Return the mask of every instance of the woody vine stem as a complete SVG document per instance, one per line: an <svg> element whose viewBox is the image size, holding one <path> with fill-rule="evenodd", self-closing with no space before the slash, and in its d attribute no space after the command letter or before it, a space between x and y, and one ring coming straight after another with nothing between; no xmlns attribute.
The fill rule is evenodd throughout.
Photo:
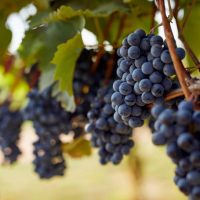
<svg viewBox="0 0 200 200"><path fill-rule="evenodd" d="M175 47L174 38L171 28L170 23L166 15L165 4L163 0L158 0L158 7L161 13L162 19L162 21L166 38L166 40L172 60L174 64L175 70L179 81L185 97L188 101L191 97L191 93L189 89L186 81L187 73L181 61L178 57L176 53Z"/></svg>

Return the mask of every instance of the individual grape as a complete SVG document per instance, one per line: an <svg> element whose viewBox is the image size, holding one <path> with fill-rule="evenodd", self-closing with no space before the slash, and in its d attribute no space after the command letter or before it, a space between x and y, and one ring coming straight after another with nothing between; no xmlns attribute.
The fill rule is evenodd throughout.
<svg viewBox="0 0 200 200"><path fill-rule="evenodd" d="M122 116L126 117L130 116L131 112L131 108L127 105L125 104L121 104L118 109L118 113Z"/></svg>
<svg viewBox="0 0 200 200"><path fill-rule="evenodd" d="M168 64L172 62L171 56L170 55L169 50L164 50L161 54L161 60L163 63Z"/></svg>
<svg viewBox="0 0 200 200"><path fill-rule="evenodd" d="M164 93L164 87L160 84L153 84L152 88L151 89L151 93L156 97L162 97Z"/></svg>
<svg viewBox="0 0 200 200"><path fill-rule="evenodd" d="M133 117L129 119L128 123L131 128L134 128L142 126L144 123L144 121L137 117Z"/></svg>
<svg viewBox="0 0 200 200"><path fill-rule="evenodd" d="M186 178L189 184L196 186L196 185L200 185L200 172L195 170L194 171L190 171L187 175Z"/></svg>
<svg viewBox="0 0 200 200"><path fill-rule="evenodd" d="M120 84L119 88L119 92L123 95L127 95L131 93L132 91L132 87L128 84L125 82L124 82Z"/></svg>
<svg viewBox="0 0 200 200"><path fill-rule="evenodd" d="M152 135L152 140L153 144L158 145L162 145L166 144L167 140L166 137L161 133L157 132Z"/></svg>
<svg viewBox="0 0 200 200"><path fill-rule="evenodd" d="M142 72L147 75L151 74L153 71L153 67L151 63L152 62L145 62L141 67Z"/></svg>
<svg viewBox="0 0 200 200"><path fill-rule="evenodd" d="M129 94L131 95L126 95L124 99L124 102L127 104L125 105L132 106L136 103L136 96L133 94ZM112 102L112 99L111 100Z"/></svg>
<svg viewBox="0 0 200 200"><path fill-rule="evenodd" d="M153 58L153 61L152 65L153 63L153 68L159 71L162 71L164 66L164 65L160 58L155 58L154 60Z"/></svg>
<svg viewBox="0 0 200 200"><path fill-rule="evenodd" d="M119 78L123 78L122 77L124 73L119 67L116 72L116 73Z"/></svg>
<svg viewBox="0 0 200 200"><path fill-rule="evenodd" d="M183 48L176 48L176 52L178 56L181 60L184 59L185 55L185 52Z"/></svg>
<svg viewBox="0 0 200 200"><path fill-rule="evenodd" d="M190 112L186 110L179 110L177 113L177 122L181 125L187 125L191 122L192 118L192 116L191 112Z"/></svg>
<svg viewBox="0 0 200 200"><path fill-rule="evenodd" d="M155 45L156 44L163 45L163 40L161 36L157 35L154 35L156 36L152 36L150 39L150 42L151 46Z"/></svg>
<svg viewBox="0 0 200 200"><path fill-rule="evenodd" d="M146 92L150 91L152 86L152 82L148 79L142 79L139 83L139 87L140 91L145 92Z"/></svg>
<svg viewBox="0 0 200 200"><path fill-rule="evenodd" d="M139 34L135 33L130 33L132 34L129 34L127 38L128 44L134 46L138 46L140 44L140 40L141 38Z"/></svg>
<svg viewBox="0 0 200 200"><path fill-rule="evenodd" d="M173 64L165 64L163 69L163 73L167 76L169 77L170 76L174 75L176 73L174 68Z"/></svg>
<svg viewBox="0 0 200 200"><path fill-rule="evenodd" d="M146 104L148 104L153 103L154 99L154 95L153 97L152 93L148 92L144 92L141 96L142 101Z"/></svg>
<svg viewBox="0 0 200 200"><path fill-rule="evenodd" d="M195 151L193 152L192 152L190 156L190 160L191 164L195 167L200 167L200 152L199 151Z"/></svg>
<svg viewBox="0 0 200 200"><path fill-rule="evenodd" d="M164 106L160 104L156 104L152 107L151 112L151 113L154 118L158 118L158 117L164 109Z"/></svg>
<svg viewBox="0 0 200 200"><path fill-rule="evenodd" d="M129 84L133 86L134 86L135 82L133 79L131 74L130 73L126 76L126 80L125 81Z"/></svg>
<svg viewBox="0 0 200 200"><path fill-rule="evenodd" d="M126 60L123 60L120 62L119 69L124 72L128 71L129 67L130 67L131 63Z"/></svg>
<svg viewBox="0 0 200 200"><path fill-rule="evenodd" d="M164 78L162 82L162 85L166 91L170 90L172 87L172 83L171 79L167 78Z"/></svg>
<svg viewBox="0 0 200 200"><path fill-rule="evenodd" d="M183 133L178 137L177 142L180 148L181 148L186 151L192 151L195 147L195 141L192 136L188 133Z"/></svg>
<svg viewBox="0 0 200 200"><path fill-rule="evenodd" d="M159 72L156 71L152 73L149 77L150 81L153 83L158 83L162 82L163 78L163 75Z"/></svg>
<svg viewBox="0 0 200 200"><path fill-rule="evenodd" d="M113 84L113 90L117 92L119 91L119 86L124 82L120 80L115 80Z"/></svg>
<svg viewBox="0 0 200 200"><path fill-rule="evenodd" d="M151 49L151 54L155 57L157 58L161 55L162 51L163 50L161 45L157 44L156 44L152 46Z"/></svg>
<svg viewBox="0 0 200 200"><path fill-rule="evenodd" d="M123 96L120 92L116 92L114 93L113 93L111 97L111 101L116 104L121 104L123 101Z"/></svg>
<svg viewBox="0 0 200 200"><path fill-rule="evenodd" d="M141 39L142 38L146 36L146 35L145 31L141 29L136 29L134 33L139 35Z"/></svg>
<svg viewBox="0 0 200 200"><path fill-rule="evenodd" d="M138 81L142 80L145 76L141 69L135 69L132 74L132 77L134 81Z"/></svg>
<svg viewBox="0 0 200 200"><path fill-rule="evenodd" d="M140 57L141 51L140 53L140 48L136 46L131 46L128 50L128 56L132 59L136 59Z"/></svg>
<svg viewBox="0 0 200 200"><path fill-rule="evenodd" d="M127 57L128 53L128 48L126 46L122 46L120 49L120 51L119 51L121 56L123 57Z"/></svg>
<svg viewBox="0 0 200 200"><path fill-rule="evenodd" d="M181 110L186 110L191 112L193 110L193 106L192 102L182 101L181 101L178 106L178 109Z"/></svg>

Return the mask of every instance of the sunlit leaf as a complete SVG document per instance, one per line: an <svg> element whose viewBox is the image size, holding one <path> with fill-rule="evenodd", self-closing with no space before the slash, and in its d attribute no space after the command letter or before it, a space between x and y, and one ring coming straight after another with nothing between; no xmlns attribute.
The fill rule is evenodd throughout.
<svg viewBox="0 0 200 200"><path fill-rule="evenodd" d="M73 96L73 85L72 85L74 69L76 64L76 60L77 60L83 48L83 44L82 39L80 34L77 34L75 37L69 40L65 43L58 46L58 49L52 61L52 63L56 65L55 77L56 78L54 79L59 81L60 89L63 91L67 91L69 95L69 96Z"/></svg>

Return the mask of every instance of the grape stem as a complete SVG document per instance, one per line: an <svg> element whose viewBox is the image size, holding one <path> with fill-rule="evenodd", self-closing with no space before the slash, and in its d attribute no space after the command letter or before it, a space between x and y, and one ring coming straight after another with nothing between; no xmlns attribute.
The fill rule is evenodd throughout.
<svg viewBox="0 0 200 200"><path fill-rule="evenodd" d="M176 98L182 96L184 96L183 90L180 88L175 90L174 90L170 92L165 96L165 100L168 101ZM194 84L193 82L188 88L190 92L195 94L197 97L200 93L200 81L198 80L194 80Z"/></svg>
<svg viewBox="0 0 200 200"><path fill-rule="evenodd" d="M191 94L188 88L186 81L187 73L181 61L178 57L176 53L176 49L174 41L174 37L171 28L170 23L166 15L165 5L163 0L157 0L158 2L158 6L161 13L162 19L166 40L172 60L174 64L175 70L180 84L183 91L184 95L187 100L189 100L191 96Z"/></svg>

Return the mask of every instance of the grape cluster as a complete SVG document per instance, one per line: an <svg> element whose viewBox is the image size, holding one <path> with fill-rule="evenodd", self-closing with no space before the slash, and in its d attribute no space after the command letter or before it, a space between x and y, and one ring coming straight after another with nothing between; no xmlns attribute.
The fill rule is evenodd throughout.
<svg viewBox="0 0 200 200"><path fill-rule="evenodd" d="M5 162L12 163L16 161L18 157L21 153L17 145L18 139L19 141L19 136L22 123L23 123L22 114L20 111L11 111L9 108L9 104L6 104L0 107L0 146L4 156Z"/></svg>
<svg viewBox="0 0 200 200"><path fill-rule="evenodd" d="M190 200L200 200L200 137L199 133L200 129L200 111L195 111L192 102L185 101L181 101L178 105L178 107L174 106L173 108L167 107L161 104L156 105L152 108L151 112L153 116L156 120L154 125L155 131L152 136L153 143L156 145L167 145L167 154L172 160L176 165L175 175L174 182L183 193L188 196Z"/></svg>
<svg viewBox="0 0 200 200"><path fill-rule="evenodd" d="M146 105L162 100L165 92L169 91L172 86L172 82L171 78L175 75L175 72L171 57L168 48L166 44L163 40L161 36L152 34L147 35L143 30L139 29L133 33L129 34L127 38L125 38L118 52L121 57L118 61L117 76L120 78L114 82L113 85L114 92L111 98L112 106L115 110L114 119L118 122L122 122L129 126L133 128L142 126L144 121L149 115L149 113ZM185 51L181 48L176 48L177 54L181 60L185 57Z"/></svg>
<svg viewBox="0 0 200 200"><path fill-rule="evenodd" d="M33 162L35 166L35 171L39 174L40 178L50 178L54 176L60 176L64 174L65 162L62 153L61 146L61 142L59 138L61 133L68 133L71 128L71 124L70 122L71 118L71 114L67 112L61 107L60 103L55 100L51 95L52 86L40 93L37 89L36 89L29 93L29 103L24 112L24 118L27 120L31 120L35 129L38 139L34 144L34 152L35 158Z"/></svg>
<svg viewBox="0 0 200 200"><path fill-rule="evenodd" d="M114 111L111 105L111 96L113 92L112 85L111 86L103 87L99 89L96 97L91 104L91 109L87 114L89 122L86 126L86 131L92 133L91 140L93 146L99 148L100 163L104 165L111 161L114 164L118 164L122 161L123 155L129 154L130 150L134 144L130 137L131 137L132 133L132 129L122 123L117 123L113 117Z"/></svg>
<svg viewBox="0 0 200 200"><path fill-rule="evenodd" d="M81 54L78 60L77 61L75 70L73 83L74 93L76 104L77 105L76 110L76 115L81 115L85 117L90 108L90 103L94 98L98 89L102 83L105 77L105 73L107 66L108 60L111 58L112 54L105 52L102 56L100 60L96 69L95 73L92 73L92 69L94 62L95 57L96 58L97 54L94 50L90 50L84 49Z"/></svg>

